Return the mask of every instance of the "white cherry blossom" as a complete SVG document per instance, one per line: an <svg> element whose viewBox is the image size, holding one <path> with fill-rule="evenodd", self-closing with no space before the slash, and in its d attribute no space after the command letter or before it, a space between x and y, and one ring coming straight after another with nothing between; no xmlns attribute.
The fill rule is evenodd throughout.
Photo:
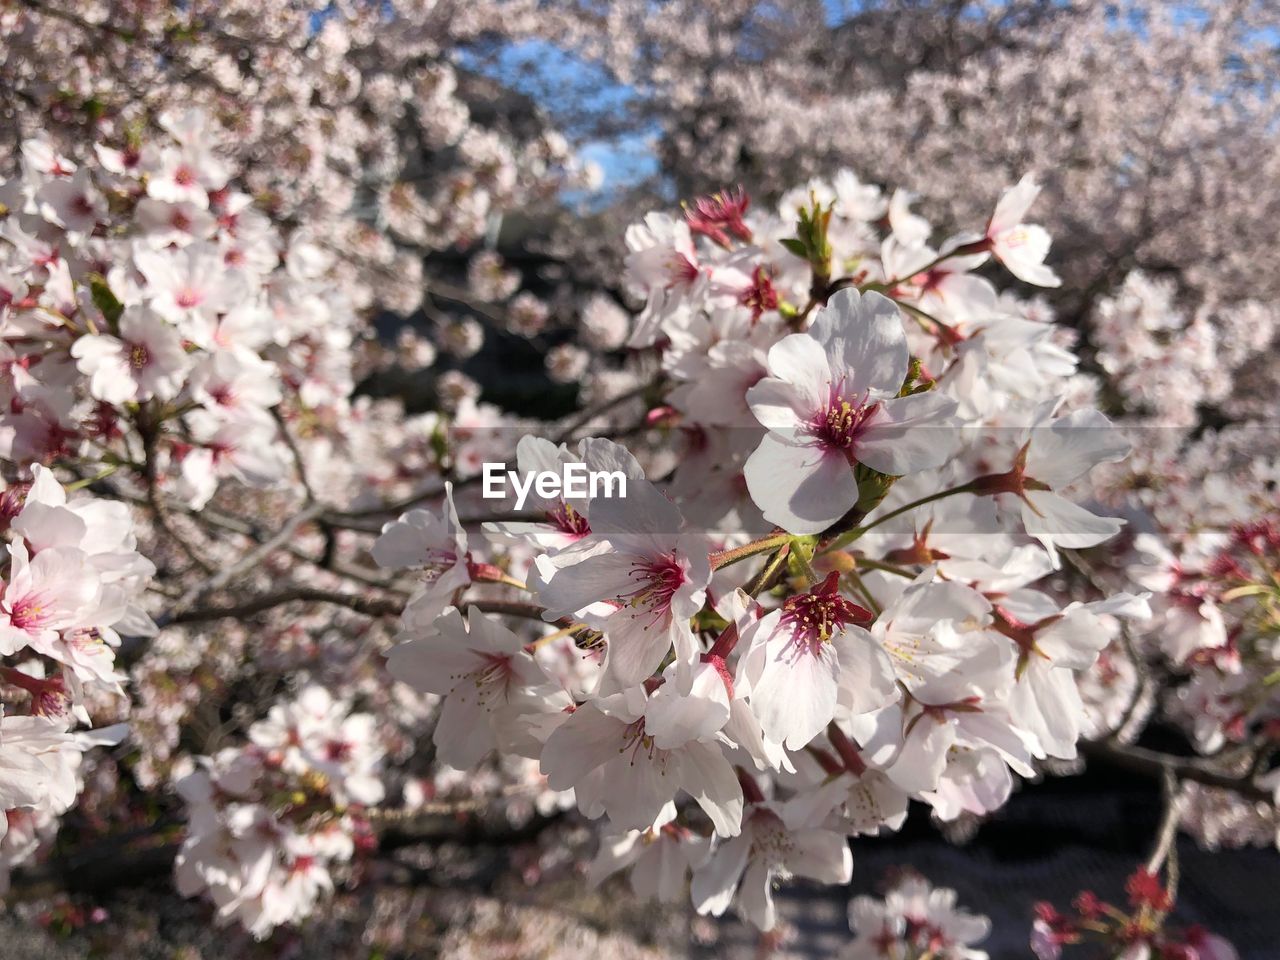
<svg viewBox="0 0 1280 960"><path fill-rule="evenodd" d="M796 534L815 534L832 525L857 504L860 490L854 474L855 463L894 476L941 465L950 456L955 440L952 428L953 402L933 393L899 396L908 375L909 355L899 310L882 295L845 290L834 295L806 333L786 336L769 351L769 376L752 387L746 397L754 415L769 431L744 468L749 490L767 519Z"/></svg>

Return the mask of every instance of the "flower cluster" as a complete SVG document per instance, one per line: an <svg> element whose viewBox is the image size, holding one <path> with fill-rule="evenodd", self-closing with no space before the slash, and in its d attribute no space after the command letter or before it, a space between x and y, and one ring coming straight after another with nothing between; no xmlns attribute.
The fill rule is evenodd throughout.
<svg viewBox="0 0 1280 960"><path fill-rule="evenodd" d="M985 940L992 926L986 917L970 914L956 906L957 895L953 889L933 888L924 878L907 873L898 880L882 899L862 895L851 902L849 908L850 924L857 937L846 955L849 960L926 960L987 960L988 954L971 946Z"/></svg>
<svg viewBox="0 0 1280 960"><path fill-rule="evenodd" d="M1074 275L1032 213L1040 181L1026 175L997 196L985 167L980 211L935 230L938 206L840 170L761 202L731 188L631 223L593 281L563 271L555 241L516 268L499 251L497 217L573 168L567 145L538 121L496 134L474 125L461 64L427 38L515 33L526 4L479 5L415 31L412 4L328 5L297 35L307 4L263 14L295 58L229 54L247 11L175 11L160 29L97 9L138 70L167 70L180 40L212 86L135 108L88 72L82 93L106 96L96 148L66 134L76 120L22 132L0 195L0 527L9 542L0 582L0 757L6 866L30 859L77 797L95 826L153 818L159 784L175 780L188 827L176 867L178 888L259 937L307 918L375 851L380 825L436 818L599 830L591 881L625 873L635 893L779 930L774 888L794 876L837 885L852 877L851 838L899 830L913 801L944 822L973 821L1000 809L1018 782L1121 753L1152 718L1185 732L1201 757L1120 757L1185 778L1176 813L1207 842L1271 841L1278 799L1275 470L1243 428L1197 431L1203 408L1254 417L1227 377L1272 336L1263 303L1186 306L1175 288L1140 271L1062 324L1037 288L1069 298ZM882 902L854 902L855 955L977 960L986 922L956 909L954 894L907 879ZM1093 932L1167 960L1229 948L1164 931L1172 893L1138 877L1132 911L1067 918L1042 910L1036 948L1049 951ZM626 482L581 494L535 484L499 505L482 474L496 460L524 475L582 469ZM126 667L137 750L81 771L82 752L120 733L70 728L125 716ZM534 358L536 399L490 367L496 342ZM42 7L0 13L36 49L60 48ZM415 329L378 339L362 308L416 309ZM449 250L423 301L423 252ZM538 419L567 397L580 408L556 424ZM552 856L510 854L533 877ZM1224 461L1243 463L1243 481L1214 480Z"/></svg>
<svg viewBox="0 0 1280 960"><path fill-rule="evenodd" d="M79 167L39 139L24 144L22 176L0 185L5 212L0 250L2 359L7 370L0 427L0 455L19 464L63 458L94 468L145 462L149 486L164 488L194 508L207 502L223 477L260 487L280 481L290 460L271 409L283 401L286 384L298 412L342 408L352 390L349 326L353 316L334 289L322 280L329 256L301 233L284 243L247 195L229 186L227 169L212 148L209 124L198 110L165 116L163 136L132 139L115 147L99 146L95 160Z"/></svg>
<svg viewBox="0 0 1280 960"><path fill-rule="evenodd" d="M378 774L383 753L372 714L351 713L349 704L334 700L322 686L307 686L290 702L278 704L248 729L248 743L219 751L215 756L197 758L194 768L177 780L177 790L187 807L188 833L176 863L177 887L185 897L204 893L215 902L221 921L236 921L261 938L279 924L302 920L314 911L321 897L333 890L333 871L369 844L370 832L364 810L382 801L385 791Z"/></svg>
<svg viewBox="0 0 1280 960"><path fill-rule="evenodd" d="M689 207L682 220L655 213L628 231L628 282L647 299L630 342L655 354L673 387L644 422L689 444L668 482L650 479L662 465L642 443L627 449L600 437L569 447L526 437L516 451L523 471L578 464L627 476L626 496L540 497L526 520L489 523L484 544L463 534L451 489L440 512L418 508L385 527L372 552L382 566L423 570L387 663L392 675L442 700L433 738L441 759L453 766L471 767L497 752L537 760L550 790L572 791L580 812L610 824L597 875L631 867L636 889L669 898L676 876L688 876L698 911L720 916L732 903L762 930L776 925L772 885L791 874L840 884L853 868L845 837L897 829L912 799L928 803L942 820L994 811L1047 758L1074 759L1086 714L1075 681L1118 633L1120 619L1150 616L1145 597L1126 594L1064 603L1041 584L1068 552L1102 543L1123 525L1074 502L1070 489L1093 465L1123 458L1128 446L1101 414L1078 401L1065 411L1054 397L1073 393L1075 360L1051 326L974 271L995 256L1023 277L1050 284L1044 231L1022 222L1037 189L1028 177L1001 199L985 230L927 245L933 230L897 195L888 200L847 173L788 196L777 214L750 213L742 192L724 193ZM539 615L554 633L514 634L491 614ZM545 643L578 660L568 673L538 654ZM535 603L490 599L493 589L527 591ZM788 209L799 225L786 237Z"/></svg>
<svg viewBox="0 0 1280 960"><path fill-rule="evenodd" d="M101 136L117 142L173 113L196 106L227 130L220 169L279 221L302 224L339 254L343 286L360 306L376 304L408 315L424 300L424 254L477 246L505 210L534 208L564 184L590 181L592 172L574 158L568 142L547 120L506 102L458 54L480 38L525 38L564 19L530 2L469 4L466 9L425 8L414 0L397 0L374 9L358 3L205 2L156 12L95 0L61 1L4 10L0 22L11 43L0 77L22 108L3 119L18 141L41 132L61 151L79 149ZM9 165L10 137L0 147L0 170Z"/></svg>
<svg viewBox="0 0 1280 960"><path fill-rule="evenodd" d="M1223 533L1207 534L1185 541L1177 556L1149 537L1137 539L1139 562L1129 569L1131 577L1160 589L1159 622L1153 632L1160 642L1160 653L1179 673L1182 681L1165 691L1165 714L1181 727L1198 752L1216 758L1227 771L1255 770L1266 774L1258 779L1258 788L1280 795L1280 775L1267 769L1266 760L1280 741L1280 550L1280 525L1272 512ZM1188 815L1190 830L1207 839L1227 827L1230 817L1206 818L1204 809ZM1266 843L1270 840L1272 812L1256 805L1248 815Z"/></svg>
<svg viewBox="0 0 1280 960"><path fill-rule="evenodd" d="M15 484L0 492L0 532L6 539L6 553L0 560L0 763L5 773L0 788L0 876L7 887L9 868L30 859L56 829L57 818L73 805L81 789L81 754L92 746L118 743L126 731L121 725L76 732L73 727L93 724L93 716L122 716L127 701L116 659L122 636L154 635L155 626L139 604L141 592L155 569L137 552L130 510L125 504L70 494L47 469L35 465L31 484Z"/></svg>

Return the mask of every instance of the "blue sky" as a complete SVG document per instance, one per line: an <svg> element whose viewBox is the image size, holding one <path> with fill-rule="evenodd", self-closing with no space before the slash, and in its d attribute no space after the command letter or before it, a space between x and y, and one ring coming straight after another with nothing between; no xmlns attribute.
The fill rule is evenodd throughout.
<svg viewBox="0 0 1280 960"><path fill-rule="evenodd" d="M465 53L461 60L462 65L495 77L545 105L586 103L594 114L625 113L639 96L635 90L611 79L606 71L545 41L525 41L507 45L484 56ZM579 154L583 160L595 162L602 168L606 179L601 192L607 193L644 180L656 173L658 168L651 141L657 130L643 130L600 139L583 139L585 132L565 125L566 118L553 115L553 119L579 146ZM824 0L828 23L833 25L846 19L861 6L860 0Z"/></svg>
<svg viewBox="0 0 1280 960"><path fill-rule="evenodd" d="M585 105L592 114L625 114L638 95L632 88L614 81L606 71L544 41L526 41L505 46L490 56L463 55L462 65L495 77L553 110L556 103ZM605 173L603 191L608 192L643 180L658 171L651 144L652 132L626 134L606 139L581 139L579 154L582 160L597 163ZM552 120L576 142L587 133L572 126L572 113L556 117L553 111Z"/></svg>

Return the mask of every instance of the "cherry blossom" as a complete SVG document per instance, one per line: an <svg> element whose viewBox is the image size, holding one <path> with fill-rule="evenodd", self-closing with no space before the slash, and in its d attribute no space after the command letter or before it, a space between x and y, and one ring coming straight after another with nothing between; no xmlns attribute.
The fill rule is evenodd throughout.
<svg viewBox="0 0 1280 960"><path fill-rule="evenodd" d="M849 955L857 960L871 960L898 952L905 956L920 950L941 960L986 960L988 954L971 946L983 941L990 934L991 924L986 917L974 915L956 907L957 897L955 890L931 887L922 877L907 875L892 887L882 901L866 896L857 897L849 904L849 919L856 938Z"/></svg>
<svg viewBox="0 0 1280 960"><path fill-rule="evenodd" d="M1038 286L1055 287L1062 283L1056 274L1043 264L1051 242L1048 232L1039 225L1023 223L1023 218L1040 192L1040 187L1029 173L1002 195L987 226L985 241L994 256L1018 278Z"/></svg>
<svg viewBox="0 0 1280 960"><path fill-rule="evenodd" d="M10 656L26 645L43 643L59 630L92 622L101 598L100 587L90 574L84 554L79 551L56 548L42 550L33 559L22 542L10 546L10 567L8 580L0 606L0 650Z"/></svg>
<svg viewBox="0 0 1280 960"><path fill-rule="evenodd" d="M766 804L754 804L743 819L741 835L720 843L707 863L693 874L692 895L698 912L722 915L737 895L738 908L744 918L762 930L772 930L777 921L771 886L777 879L795 875L826 883L846 883L852 874L852 856L847 844L840 835L824 830L787 830L777 810Z"/></svg>
<svg viewBox="0 0 1280 960"><path fill-rule="evenodd" d="M652 484L644 481L629 484L627 498L603 499L592 505L591 524L601 542L585 545L570 556L558 558L555 564L538 560L539 594L547 609L546 619L577 615L600 603L608 604L608 612L586 615L605 632L608 644L603 682L621 688L648 678L674 646L678 661L690 663L697 651L687 620L701 607L710 576L705 539L696 534L683 532L684 522L677 508Z"/></svg>
<svg viewBox="0 0 1280 960"><path fill-rule="evenodd" d="M30 866L58 840L60 862L109 865L111 894L164 858L193 915L304 945L338 916L374 949L406 950L402 878L459 876L477 839L525 883L561 874L719 917L734 909L779 944L787 923L771 892L793 876L847 884L860 838L897 832L916 803L954 835L997 813L1015 791L1088 764L1159 773L1166 825L1116 907L1082 895L1072 916L1043 904L1027 922L1040 956L1066 955L1086 934L1111 954L1233 957L1221 936L1179 925L1169 850L1177 827L1206 845L1277 843L1275 592L1280 561L1268 353L1277 328L1271 254L1272 15L1257 5L1208 11L1183 33L1159 5L1055 4L1028 20L984 8L945 18L927 1L902 17L804 7L622 0L600 11L541 3L193 5L162 16L91 1L5 8L7 125L0 166L0 887L25 900L55 871ZM853 906L853 955L978 959L988 923L910 877ZM605 118L512 86L506 56L578 57L553 87L595 68L628 91ZM525 473L578 466L623 474L627 494L489 496L483 473L499 461ZM603 188L591 154L635 120L657 168L644 183Z"/></svg>
<svg viewBox="0 0 1280 960"><path fill-rule="evenodd" d="M1098 516L1063 497L1057 492L1083 477L1097 464L1113 462L1123 457L1130 449L1130 444L1099 411L1082 409L1058 418L1053 417L1055 404L1047 403L1038 408L1008 471L979 478L975 483L978 492L995 496L1011 494L1016 498L1024 530L1051 549L1055 547L1078 548L1092 546L1115 535L1123 525L1123 520Z"/></svg>
<svg viewBox="0 0 1280 960"><path fill-rule="evenodd" d="M855 714L871 712L898 698L892 665L870 635L856 624L870 622L874 614L839 595L838 575L834 572L809 592L789 597L781 610L767 615L754 629L750 647L744 655L744 670L750 684L750 702L766 736L792 750L800 749L817 735L835 717L838 705Z"/></svg>
<svg viewBox="0 0 1280 960"><path fill-rule="evenodd" d="M748 487L769 520L796 534L816 533L832 525L858 502L859 487L852 468L858 463L893 477L941 465L951 454L953 402L930 394L899 396L908 376L908 350L898 308L875 292L861 297L856 291L840 291L818 315L809 331L784 338L769 351L769 376L752 387L746 397L754 415L769 432L744 466Z"/></svg>
<svg viewBox="0 0 1280 960"><path fill-rule="evenodd" d="M375 560L380 566L396 568L417 568L423 571L423 579L407 607L407 624L426 627L448 606L451 593L470 582L467 548L467 535L459 523L450 487L446 486L443 517L434 512L420 509L408 512L395 521L386 525L371 551Z"/></svg>
<svg viewBox="0 0 1280 960"><path fill-rule="evenodd" d="M292 703L276 705L270 718L251 725L248 745L227 747L214 756L198 758L178 780L177 789L188 808L188 834L176 862L177 890L187 897L205 893L214 900L221 921L236 920L257 937L266 937L274 927L310 915L335 885L329 868L354 856L358 815L348 812L347 802L378 803L384 793L377 775L382 753L375 739L373 718L349 713L347 705L332 700L323 688L309 687Z"/></svg>
<svg viewBox="0 0 1280 960"><path fill-rule="evenodd" d="M388 656L388 671L396 678L426 692L444 696L444 703L433 736L443 762L460 769L472 767L502 740L514 739L499 734L504 726L515 723L520 711L520 699L547 679L530 655L523 650L523 641L492 618L484 616L472 606L465 619L452 607L435 621L433 634L396 645Z"/></svg>
<svg viewBox="0 0 1280 960"><path fill-rule="evenodd" d="M95 398L115 404L156 397L165 401L177 396L190 365L179 332L154 312L141 308L126 310L119 320L119 336L91 335L80 338L71 347L78 369L90 378L89 389Z"/></svg>
<svg viewBox="0 0 1280 960"><path fill-rule="evenodd" d="M675 805L669 805L652 827L644 831L636 830L620 835L602 837L600 850L590 867L589 882L596 886L610 875L627 869L631 888L638 896L670 903L682 898L689 873L704 863L710 852L710 841L675 823Z"/></svg>
<svg viewBox="0 0 1280 960"><path fill-rule="evenodd" d="M651 715L658 720L673 707L648 700L642 688L635 687L578 708L548 738L540 765L552 788L574 790L580 810L594 818L607 813L611 824L620 829L646 829L656 823L663 808L681 790L693 797L721 836L735 836L740 832L743 806L742 791L732 769L714 738L719 725L727 719L727 706L721 714L714 699L706 699L700 708L670 728L661 746L645 726Z"/></svg>

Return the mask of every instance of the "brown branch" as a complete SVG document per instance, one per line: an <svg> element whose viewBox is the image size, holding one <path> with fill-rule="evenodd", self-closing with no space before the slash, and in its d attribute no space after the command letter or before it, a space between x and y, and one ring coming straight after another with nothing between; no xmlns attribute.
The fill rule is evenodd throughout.
<svg viewBox="0 0 1280 960"><path fill-rule="evenodd" d="M482 612L516 617L543 622L543 608L534 603L521 601L485 600L475 600L459 604L463 608L468 608L473 606Z"/></svg>
<svg viewBox="0 0 1280 960"><path fill-rule="evenodd" d="M415 507L428 500L444 496L445 490L442 483L438 488L421 491L389 503L351 510L330 510L322 515L323 522L334 527L369 533L377 533L381 531L382 522L371 518L398 514ZM453 481L453 488L455 492L463 490L479 484L483 481L483 474L477 474L467 478Z"/></svg>
<svg viewBox="0 0 1280 960"><path fill-rule="evenodd" d="M207 574L212 574L215 568L213 564L206 560L187 539L179 535L173 526L172 519L159 489L159 478L156 458L159 426L140 416L137 427L142 440L144 453L144 477L147 503L157 524L170 540L174 541L186 556L198 567Z"/></svg>
<svg viewBox="0 0 1280 960"><path fill-rule="evenodd" d="M334 557L314 557L294 543L283 543L281 548L295 558L316 567L359 582L382 589L407 595L411 590L395 585L391 577L381 571L342 561ZM206 507L200 511L191 513L193 519L212 527L237 533L251 539L260 544L266 542L263 535L250 520L228 513L220 508Z"/></svg>
<svg viewBox="0 0 1280 960"><path fill-rule="evenodd" d="M255 597L233 605L201 607L179 611L168 617L159 618L160 625L200 622L229 618L246 618L286 604L297 602L324 603L342 606L361 614L372 617L395 616L403 611L405 600L398 598L371 597L299 586L294 586L275 593Z"/></svg>
<svg viewBox="0 0 1280 960"><path fill-rule="evenodd" d="M288 426L279 406L271 408L271 412L276 422L280 435L294 459L295 471L299 482L304 490L308 505L316 502L317 498L306 471L302 453Z"/></svg>
<svg viewBox="0 0 1280 960"><path fill-rule="evenodd" d="M1166 867L1166 886L1171 900L1175 898L1179 875L1179 869L1176 840L1184 803L1184 795L1179 780L1167 766L1164 771L1162 797L1164 808L1161 823L1154 842L1152 852L1146 865L1146 872L1156 876L1162 867Z"/></svg>
<svg viewBox="0 0 1280 960"><path fill-rule="evenodd" d="M1235 792L1247 800L1272 804L1274 800L1272 794L1258 785L1249 777L1234 776L1193 757L1179 757L1136 746L1120 744L1110 740L1080 741L1080 750L1087 757L1163 781L1169 773L1179 780L1190 781Z"/></svg>
<svg viewBox="0 0 1280 960"><path fill-rule="evenodd" d="M381 589L406 595L412 590L394 584L393 578L381 571L342 561L336 558L315 557L294 543L283 543L280 548L292 556L314 567ZM231 532L248 538L259 544L266 543L266 537L253 521L229 512L220 507L206 506L197 512L179 500L165 503L166 510L181 512L193 521L218 530ZM121 490L107 488L110 496L125 502L148 505L146 498L134 496Z"/></svg>
<svg viewBox="0 0 1280 960"><path fill-rule="evenodd" d="M239 561L229 566L188 590L179 601L174 615L190 606L205 595L218 591L262 563L273 553L293 538L300 527L315 519L324 509L323 504L313 503L285 523L278 532L247 554Z"/></svg>
<svg viewBox="0 0 1280 960"><path fill-rule="evenodd" d="M172 837L181 824L168 817L148 827L102 838L86 849L54 857L42 864L19 867L13 876L10 899L33 900L63 892L108 893L121 889L142 886L171 874L181 843ZM561 815L539 816L518 827L487 828L475 816L491 804L527 789L524 785L503 790L500 795L432 803L411 814L400 815L398 811L370 811L370 819L379 837L379 849L383 854L414 845L447 843L477 846L498 846L531 839L558 820Z"/></svg>
<svg viewBox="0 0 1280 960"><path fill-rule="evenodd" d="M557 445L572 440L579 429L594 419L634 399L640 398L652 388L658 385L657 381L640 383L640 385L582 411L571 419L552 439L552 443Z"/></svg>

